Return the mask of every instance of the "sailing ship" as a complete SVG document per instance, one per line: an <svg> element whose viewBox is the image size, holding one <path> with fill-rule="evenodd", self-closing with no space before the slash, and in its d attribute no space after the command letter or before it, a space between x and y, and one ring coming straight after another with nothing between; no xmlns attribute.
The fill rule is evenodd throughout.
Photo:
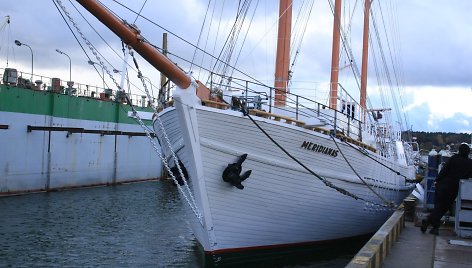
<svg viewBox="0 0 472 268"><path fill-rule="evenodd" d="M127 25L96 1L78 0L80 4L177 85L173 95L173 105L165 107L155 115L154 129L162 147L162 159L169 170L170 177L179 181L181 193L188 205L191 225L196 238L207 255L305 245L324 245L375 232L415 186L414 150L411 144L402 140L400 132L382 123L381 114L389 109L366 109L366 84L368 29L364 30L364 57L362 62L361 99L359 103L343 94L337 82L339 63L334 56L329 104L313 101L287 91L286 44L279 43L280 51L275 87L268 87L262 95L256 94L263 85L249 81L239 81L244 87L237 94L217 88L211 81L204 84L183 71L142 38L136 28ZM288 32L292 1L282 0L280 5L279 34ZM338 55L340 34L340 1L335 2L333 55ZM365 1L365 25L368 25L370 1ZM289 36L279 36L278 41L284 42Z"/></svg>

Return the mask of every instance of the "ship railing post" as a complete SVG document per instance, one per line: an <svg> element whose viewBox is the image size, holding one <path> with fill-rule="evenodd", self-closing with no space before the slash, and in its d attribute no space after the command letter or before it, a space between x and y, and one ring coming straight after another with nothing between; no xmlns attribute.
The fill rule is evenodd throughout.
<svg viewBox="0 0 472 268"><path fill-rule="evenodd" d="M273 97L272 93L272 89L274 88L270 87L269 88L269 113L273 112L272 111L272 95Z"/></svg>
<svg viewBox="0 0 472 268"><path fill-rule="evenodd" d="M362 121L360 120L358 121L359 127L358 125L359 132L358 137L359 135L359 140L362 141Z"/></svg>
<svg viewBox="0 0 472 268"><path fill-rule="evenodd" d="M333 135L336 136L337 122L337 109L334 109L334 124L333 131Z"/></svg>
<svg viewBox="0 0 472 268"><path fill-rule="evenodd" d="M210 75L210 90L213 90L213 72L211 72Z"/></svg>
<svg viewBox="0 0 472 268"><path fill-rule="evenodd" d="M347 129L347 135L348 137L350 133L351 123L351 118L350 114L348 114Z"/></svg>
<svg viewBox="0 0 472 268"><path fill-rule="evenodd" d="M245 84L245 97L244 108L247 109L248 93L248 81L246 81Z"/></svg>

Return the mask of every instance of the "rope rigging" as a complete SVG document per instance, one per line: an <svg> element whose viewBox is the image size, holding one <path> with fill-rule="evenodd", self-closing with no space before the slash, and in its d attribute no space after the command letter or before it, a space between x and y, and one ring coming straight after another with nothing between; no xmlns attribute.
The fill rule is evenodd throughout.
<svg viewBox="0 0 472 268"><path fill-rule="evenodd" d="M114 54L118 57L120 61L125 63L128 69L132 70L133 72L137 73L133 66L126 61L124 57L125 53L121 54L114 49L114 48L87 19L74 4L74 3L69 0L70 3L81 17ZM52 0L61 15L66 24L89 61L93 62L92 60L77 37L75 33L70 26L68 21L64 17L61 11L57 6L57 4ZM91 64L103 82L105 87L110 88L110 87L101 72L98 70L96 64ZM107 58L103 56L104 55L97 50L94 45L95 51L101 56L99 57L105 61L115 72L116 69L111 62L107 60ZM128 79L127 80L129 90L132 87L140 92L145 93L141 88ZM109 8L108 10L117 16L119 16L111 10ZM154 99L154 93L151 89L152 97ZM152 82L149 80L152 90ZM99 65L98 61L97 65Z"/></svg>
<svg viewBox="0 0 472 268"><path fill-rule="evenodd" d="M335 139L333 135L330 135L331 139L332 139L341 155L345 161L354 173L368 189L372 192L381 200L386 204L391 204L394 202L392 201L388 201L386 200L376 192L374 191L370 185L366 183L364 179L361 177L348 160L339 146Z"/></svg>
<svg viewBox="0 0 472 268"><path fill-rule="evenodd" d="M346 141L344 141L344 143L355 149L372 160L386 168L394 173L399 176L403 177L407 183L418 183L422 180L412 179L407 178L405 175L404 175L390 167L382 163L368 154L368 153L363 151L359 148L354 146L348 142Z"/></svg>
<svg viewBox="0 0 472 268"><path fill-rule="evenodd" d="M326 186L333 189L342 194L352 198L356 200L360 200L372 205L392 209L394 204L387 202L385 204L381 204L361 197L343 188L339 187L334 184L313 171L308 167L296 158L291 154L276 141L254 120L247 110L243 107L240 102L240 109L244 116L247 116L256 127L275 145L280 149L289 157L312 175L318 179ZM383 199L380 200L384 201Z"/></svg>
<svg viewBox="0 0 472 268"><path fill-rule="evenodd" d="M134 117L140 126L142 127L154 150L158 155L172 179L177 186L180 192L185 199L200 223L203 227L203 216L199 210L194 197L185 179L184 181L185 191L179 184L169 165L166 156L165 158L153 137L156 136L154 132L147 127L142 120L126 94L124 94L126 101L131 107ZM96 57L100 64L111 78L118 90L122 90L120 86L116 81L107 68L104 63L98 55L95 49L79 28L72 17L66 9L66 7L62 4L61 0L53 0L57 3L68 18L89 48ZM157 121L161 129L164 138L172 153L172 156L180 174L184 179L183 171L179 165L177 157L171 146L171 144L166 132L159 117L157 117ZM151 101L151 105L155 111L157 109L147 87L136 60L131 50L129 50L138 71L138 76L143 84L147 96Z"/></svg>
<svg viewBox="0 0 472 268"><path fill-rule="evenodd" d="M229 64L225 62L219 58L208 52L196 46L192 43L190 42L166 28L160 25L148 18L142 15L140 15L141 18L155 26L161 29L180 40L186 44L196 49L202 53L210 57L220 63L228 65ZM229 66L239 73L248 78L252 81L263 84L259 80L239 69L234 66ZM129 11L135 14L139 14L137 12L133 10L121 3L116 0L112 1ZM162 52L162 49L148 42L149 44L158 49ZM175 54L169 53L169 50L168 53L174 56L176 56ZM184 59L180 57L176 58L182 59ZM185 60L189 63L191 61ZM114 13L118 18L120 16L118 16Z"/></svg>
<svg viewBox="0 0 472 268"><path fill-rule="evenodd" d="M370 9L371 23L373 25L369 40L369 45L371 49L371 57L370 61L373 61L374 70L377 78L378 89L380 92L380 99L383 107L392 107L387 102L385 96L389 96L384 91L384 84L389 85L388 88L391 94L391 101L396 111L396 116L400 122L400 132L395 132L390 126L384 134L388 135L381 135L386 125L382 125L379 121L374 119L369 112L368 117L370 124L374 126L375 137L379 148L385 155L391 155L396 153L396 147L386 141L387 139L396 140L400 137L399 133L404 130L403 123L407 119L404 112L405 120L403 120L400 113L399 104L395 95L394 82L399 90L398 71L394 63L394 55L391 44L391 40L387 34L387 28L382 11L381 6L384 3L380 1L375 1L376 5L374 10L374 6ZM351 32L352 20L354 13L354 9L350 15L351 18L349 23L344 29L340 25L340 30L343 49L346 53L347 58L351 63L350 65L354 75L355 80L360 89L359 82L360 73L356 63L346 34ZM381 38L376 16L375 10L379 10L385 34L385 38ZM384 122L398 122L392 118L390 113L386 113L384 117ZM385 39L388 49L388 54L384 51L382 43ZM367 107L372 110L371 98L367 98ZM334 16L334 5L332 0L328 1ZM387 58L390 58L390 62L393 67L388 67ZM353 8L355 9L357 5L357 0L356 1ZM403 104L400 93L399 95L403 107ZM380 79L385 77L385 80Z"/></svg>
<svg viewBox="0 0 472 268"><path fill-rule="evenodd" d="M244 45L246 40L249 33L247 30L241 45L237 56L236 59L232 65L229 65L232 71L231 72L230 76L232 76L234 74L235 68L234 66L236 66L241 55L242 51ZM254 19L255 13L255 12L257 9L258 3L259 5L259 0L257 0L257 2L252 15L251 19L249 23L248 28L250 28Z"/></svg>
<svg viewBox="0 0 472 268"><path fill-rule="evenodd" d="M136 16L135 21L134 19L133 24L135 24L141 13L141 12L146 4L147 2L147 0L145 0L141 8Z"/></svg>
<svg viewBox="0 0 472 268"><path fill-rule="evenodd" d="M209 9L211 2L211 0L209 0L208 3L205 14L201 28L195 48L191 62L190 69L189 67L189 72L193 71L192 70L193 64L194 63L197 51L197 49L199 46L200 41L202 36L203 31L206 21Z"/></svg>
<svg viewBox="0 0 472 268"><path fill-rule="evenodd" d="M294 30L301 28L301 30L295 30L293 39L292 40L290 55L294 55L289 69L289 82L291 82L291 75L293 74L296 61L300 52L301 46L305 35L309 20L311 14L313 9L314 4L314 0L310 0L311 5L308 7L304 6L310 4L305 1L301 4L299 10L297 18L295 22ZM300 23L301 27L297 27ZM300 36L298 39L298 34ZM295 48L295 53L293 52ZM298 32L301 31L301 33Z"/></svg>
<svg viewBox="0 0 472 268"><path fill-rule="evenodd" d="M11 39L12 36L11 31L10 21L11 19L9 15L3 17L4 21L1 23L0 24L0 32L2 40L4 38L3 34L2 34L5 29L6 28L8 28L8 33L7 31L6 37L7 41L5 42L1 41L0 44L0 51L1 53L3 44L6 44L6 67L8 67L10 54L10 49L9 45L11 45L12 44Z"/></svg>
<svg viewBox="0 0 472 268"><path fill-rule="evenodd" d="M241 0L239 3L238 9L235 20L232 27L222 48L217 58L219 61L216 62L212 69L212 73L216 72L224 75L229 72L230 63L233 55L234 50L236 47L238 38L241 31L245 22L246 18L248 12L252 1L250 0L245 0L241 5ZM231 81L227 81L228 83ZM242 44L241 47L242 50Z"/></svg>
<svg viewBox="0 0 472 268"><path fill-rule="evenodd" d="M115 79L103 61L101 55L92 44L85 36L78 26L77 24L70 14L66 9L61 0L53 0L54 3L59 10L57 6L58 4L59 6L67 17L81 37L92 53L93 54L100 65L112 80L115 84L117 84ZM89 59L88 55L85 50L81 45L82 49ZM70 30L72 31L69 24L67 24ZM122 89L118 86L119 90L121 90ZM61 12L60 12L62 17L63 16ZM78 41L77 36L76 39ZM63 19L65 20L64 16Z"/></svg>
<svg viewBox="0 0 472 268"><path fill-rule="evenodd" d="M385 39L386 41L393 73L394 82L393 84L391 80L389 75L388 77L393 101L394 101L397 113L397 117L401 124L400 126L402 131L405 130L403 123L404 120L406 126L408 126L408 121L405 113L403 113L403 119L400 113L400 109L398 109L399 106L397 102L397 98L395 96L395 92L393 89L395 86L400 92L399 71L397 70L397 66L402 66L397 61L396 65L394 61L394 56L398 55L399 53L392 52L392 47L394 48L396 47L390 44L395 40L390 41L389 36L385 33ZM381 16L382 25L386 32L387 25L384 18L382 7L379 2L379 11ZM372 14L373 21L377 36L379 35L375 20L375 16ZM399 92L398 96L400 100L400 107L404 107L401 93ZM380 47L380 38L378 37L379 43ZM383 64L386 66L386 62ZM381 54L383 55L383 50ZM383 56L383 60L385 60Z"/></svg>

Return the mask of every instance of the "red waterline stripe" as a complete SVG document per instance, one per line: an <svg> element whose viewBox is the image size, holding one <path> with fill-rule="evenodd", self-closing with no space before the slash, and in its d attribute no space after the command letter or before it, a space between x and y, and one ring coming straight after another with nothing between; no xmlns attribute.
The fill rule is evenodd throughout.
<svg viewBox="0 0 472 268"><path fill-rule="evenodd" d="M236 248L223 249L211 251L204 251L205 255L219 254L226 253L233 253L247 251L265 250L282 248L297 247L311 246L320 245L326 245L340 242L348 240L362 237L371 234L367 233L365 234L351 237L343 238L328 240L316 241L304 242L284 244L269 245L259 246L246 247Z"/></svg>

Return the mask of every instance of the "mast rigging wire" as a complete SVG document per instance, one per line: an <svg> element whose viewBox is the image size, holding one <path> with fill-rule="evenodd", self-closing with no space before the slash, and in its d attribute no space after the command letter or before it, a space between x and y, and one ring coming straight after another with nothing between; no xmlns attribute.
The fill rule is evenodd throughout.
<svg viewBox="0 0 472 268"><path fill-rule="evenodd" d="M208 43L210 35L210 32L212 28L213 23L213 19L216 8L216 5L217 1L214 1L213 4L212 12L210 18L210 22L206 36L205 43L203 47L203 50L206 50L207 48ZM205 58L205 54L202 53L200 64L200 66L202 66ZM197 77L197 79L200 80L201 70L200 68ZM195 52L196 54L196 51Z"/></svg>
<svg viewBox="0 0 472 268"><path fill-rule="evenodd" d="M241 1L239 1L238 12L237 12L235 21L222 48L218 57L218 59L224 59L218 63L220 64L215 64L213 68L213 72L218 72L222 74L227 74L228 70L234 50L236 46L239 35L240 34L246 18L247 13L251 4L251 0L244 0L241 6ZM223 62L223 64L220 63Z"/></svg>
<svg viewBox="0 0 472 268"><path fill-rule="evenodd" d="M291 77L294 71L293 70L301 48L302 42L304 38L309 20L310 17L313 9L314 4L314 0L311 1L311 6L308 8L304 8L306 2L304 1L300 7L296 22L295 23L295 27L293 28L297 29L296 25L298 24L300 18L300 21L304 21L301 32L301 36L299 42L295 42L299 33L300 32L296 31L293 39L292 46L292 50L289 55L293 55L292 58L292 62L290 66L289 73L289 81L287 82L291 83ZM301 12L304 10L308 10L307 14L304 13L306 12ZM295 53L293 53L294 47L296 47ZM295 43L299 44L295 46ZM302 15L299 14L304 14Z"/></svg>
<svg viewBox="0 0 472 268"><path fill-rule="evenodd" d="M141 8L136 16L135 21L134 19L133 24L135 24L140 15L142 10L143 10L144 7L147 2L147 0L145 0Z"/></svg>
<svg viewBox="0 0 472 268"><path fill-rule="evenodd" d="M98 32L89 22L77 8L73 3L69 0L70 3L79 14L86 22L97 34L107 45L123 62L125 60L124 59L113 48ZM57 5L55 0L52 0L58 10L59 13L65 22L71 32L84 53L88 60L92 60L91 59L87 52L70 26L69 22L64 18L64 16L61 11ZM112 67L114 66L97 50L95 46L89 42L90 44L94 49L99 56L100 54L100 58L104 60ZM104 83L106 87L109 87L108 83L104 80L104 78L101 73L93 63L93 68L95 69L97 73ZM143 90L127 79L128 85L128 86L131 85L136 89L142 92L144 92ZM132 70L136 72L132 66L128 63L127 64Z"/></svg>
<svg viewBox="0 0 472 268"><path fill-rule="evenodd" d="M200 31L193 55L191 62L191 64L189 70L191 73L195 59L197 51L197 47L199 47L199 45L202 35L208 13L211 2L211 0L208 0L208 4L206 10L204 18Z"/></svg>
<svg viewBox="0 0 472 268"><path fill-rule="evenodd" d="M203 53L210 56L218 61L222 62L221 60L209 53L195 46L195 45L183 38L171 31L148 18L142 15L140 15L140 17L157 27L167 32L190 46L194 47ZM235 67L233 68L239 73L247 77L253 81L260 83L261 83L259 80L244 72ZM121 3L116 0L112 1L119 5L131 12L137 14L137 12L127 7ZM155 45L152 46L156 47Z"/></svg>
<svg viewBox="0 0 472 268"><path fill-rule="evenodd" d="M118 57L120 57L121 60L123 60L123 58L121 58L119 53L113 48L93 26L85 17L71 0L69 0L69 2L74 8L77 12L82 18L90 27L100 38ZM102 58L112 67L114 68L114 66L98 51L96 47L92 45L97 52L100 56ZM69 28L71 27L68 24Z"/></svg>
<svg viewBox="0 0 472 268"><path fill-rule="evenodd" d="M74 32L70 26L68 21L65 18L61 10L57 5L55 0L52 0L53 3L57 9L59 13L68 27L71 32L87 58L91 61L91 59L81 43ZM105 81L104 78L97 69L95 65L93 65L93 67L97 72L102 79L104 81ZM104 82L105 84L107 83L105 82Z"/></svg>

